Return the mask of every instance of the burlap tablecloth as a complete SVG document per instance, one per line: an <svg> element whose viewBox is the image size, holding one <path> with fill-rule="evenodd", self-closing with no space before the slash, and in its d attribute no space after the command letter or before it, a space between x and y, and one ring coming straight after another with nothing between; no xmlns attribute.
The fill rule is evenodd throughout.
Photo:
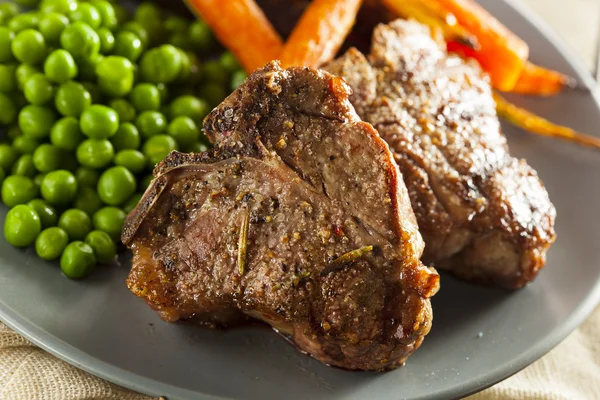
<svg viewBox="0 0 600 400"><path fill-rule="evenodd" d="M543 358L519 373L492 388L473 396L468 400L525 400L529 399L544 400L600 400L600 307L588 320L562 343ZM63 362L35 346L0 323L0 400L150 400L150 397L132 392L102 380ZM561 0L522 0L530 7L550 23L573 49L579 54L590 68L594 62L600 4L599 0L571 0L567 3Z"/></svg>

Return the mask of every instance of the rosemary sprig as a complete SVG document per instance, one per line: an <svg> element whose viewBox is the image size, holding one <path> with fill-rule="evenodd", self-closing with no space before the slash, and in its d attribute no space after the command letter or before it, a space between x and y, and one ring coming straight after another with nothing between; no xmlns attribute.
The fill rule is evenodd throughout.
<svg viewBox="0 0 600 400"><path fill-rule="evenodd" d="M245 213L243 218L238 241L238 257L237 261L239 274L243 275L245 271L246 262L247 254L247 240L249 228L249 213Z"/></svg>
<svg viewBox="0 0 600 400"><path fill-rule="evenodd" d="M320 274L322 276L327 275L342 268L347 264L352 262L369 253L373 251L373 246L369 245L350 251L335 259L330 262L327 267L322 270Z"/></svg>

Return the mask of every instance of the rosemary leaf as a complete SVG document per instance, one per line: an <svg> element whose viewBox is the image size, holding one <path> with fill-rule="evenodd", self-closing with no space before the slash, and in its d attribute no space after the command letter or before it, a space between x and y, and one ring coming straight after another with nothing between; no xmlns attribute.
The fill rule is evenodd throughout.
<svg viewBox="0 0 600 400"><path fill-rule="evenodd" d="M332 272L336 271L342 268L346 265L373 251L373 246L369 245L348 252L330 262L328 266L321 271L320 275L323 276L327 275Z"/></svg>
<svg viewBox="0 0 600 400"><path fill-rule="evenodd" d="M245 213L243 217L242 224L240 230L239 238L238 243L238 257L237 261L239 274L243 275L245 271L246 262L247 254L247 240L249 228L249 213Z"/></svg>

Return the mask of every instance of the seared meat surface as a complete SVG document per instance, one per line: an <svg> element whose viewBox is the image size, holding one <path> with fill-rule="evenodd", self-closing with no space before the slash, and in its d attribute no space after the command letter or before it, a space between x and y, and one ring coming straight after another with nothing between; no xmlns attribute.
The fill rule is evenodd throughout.
<svg viewBox="0 0 600 400"><path fill-rule="evenodd" d="M555 210L542 183L533 169L524 161L511 157L497 118L488 78L475 62L468 62L446 53L443 44L435 41L427 28L415 22L399 20L386 25L380 25L374 30L371 52L367 58L354 48L325 68L334 74L343 77L353 89L351 101L360 117L374 126L391 148L405 180L420 229L426 244L423 261L448 270L465 279L508 288L520 288L532 280L544 265L546 252L554 238Z"/></svg>
<svg viewBox="0 0 600 400"><path fill-rule="evenodd" d="M323 362L349 369L380 370L398 367L419 346L431 327L432 316L429 297L438 290L439 275L420 262L423 246L406 188L388 147L371 125L360 121L348 99L350 90L342 80L322 71L300 68L282 69L274 62L254 74L206 118L204 128L216 145L210 152L199 154L173 153L156 168L154 181L135 210L127 218L122 239L134 252L133 266L126 284L169 322L193 317L226 324L242 314L265 321L294 341L299 348Z"/></svg>

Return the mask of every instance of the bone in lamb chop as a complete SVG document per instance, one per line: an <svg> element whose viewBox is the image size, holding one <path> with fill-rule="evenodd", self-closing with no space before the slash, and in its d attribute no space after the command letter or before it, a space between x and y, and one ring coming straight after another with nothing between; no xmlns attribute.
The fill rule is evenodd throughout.
<svg viewBox="0 0 600 400"><path fill-rule="evenodd" d="M391 148L406 183L421 233L426 243L423 261L448 270L465 279L508 288L520 288L532 280L544 265L546 251L554 240L555 210L542 183L533 169L524 161L511 157L497 118L489 80L477 64L446 53L444 43L433 40L427 27L411 21L400 20L375 28L368 58L354 48L325 68L329 71L344 78L354 91L350 99L360 117L374 126Z"/></svg>
<svg viewBox="0 0 600 400"><path fill-rule="evenodd" d="M173 153L155 169L155 180L126 222L122 240L134 251L133 264L127 283L130 290L145 300L167 321L193 318L225 325L243 314L264 321L294 341L298 348L323 362L348 369L383 370L398 367L420 345L431 326L432 315L429 298L438 290L439 275L419 262L424 247L402 178L387 146L371 125L361 121L348 100L349 89L342 80L325 72L302 68L282 69L273 62L255 73L206 118L204 129L216 144L213 150L200 154Z"/></svg>

